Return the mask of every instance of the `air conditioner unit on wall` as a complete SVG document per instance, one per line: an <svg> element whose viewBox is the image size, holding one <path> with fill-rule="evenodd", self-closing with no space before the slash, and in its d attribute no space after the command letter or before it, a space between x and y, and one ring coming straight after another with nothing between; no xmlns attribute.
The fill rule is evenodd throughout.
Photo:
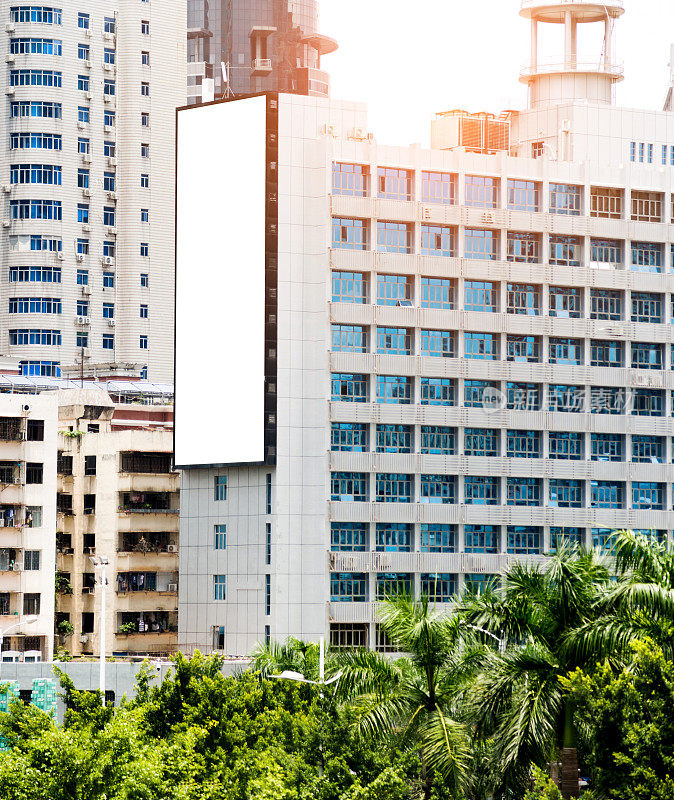
<svg viewBox="0 0 674 800"><path fill-rule="evenodd" d="M167 547L167 551L170 553L177 553L178 549L177 545L169 544Z"/></svg>
<svg viewBox="0 0 674 800"><path fill-rule="evenodd" d="M170 592L177 592L178 590L178 584L176 583L169 583L167 587L167 591Z"/></svg>

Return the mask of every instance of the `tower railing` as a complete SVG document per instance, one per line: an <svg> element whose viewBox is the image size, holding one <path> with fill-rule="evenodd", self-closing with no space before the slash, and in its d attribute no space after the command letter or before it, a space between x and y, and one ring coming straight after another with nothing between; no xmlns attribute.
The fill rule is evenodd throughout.
<svg viewBox="0 0 674 800"><path fill-rule="evenodd" d="M598 73L608 75L620 80L624 75L624 62L606 62L602 59L598 60L577 60L568 61L561 57L554 61L521 67L520 78L530 78L538 75L570 72L587 73Z"/></svg>
<svg viewBox="0 0 674 800"><path fill-rule="evenodd" d="M586 5L604 5L613 8L617 7L624 10L624 0L607 0L607 2L600 2L597 0L521 0L521 9L529 9L538 7L568 5L575 5L579 6Z"/></svg>

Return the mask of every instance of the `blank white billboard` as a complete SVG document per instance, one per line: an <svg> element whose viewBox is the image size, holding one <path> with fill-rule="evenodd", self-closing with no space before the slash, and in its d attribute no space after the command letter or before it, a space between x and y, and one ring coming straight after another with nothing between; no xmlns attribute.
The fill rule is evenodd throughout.
<svg viewBox="0 0 674 800"><path fill-rule="evenodd" d="M175 462L177 466L253 463L264 461L265 238L266 98L261 96L178 111L177 154L175 414L174 424Z"/></svg>

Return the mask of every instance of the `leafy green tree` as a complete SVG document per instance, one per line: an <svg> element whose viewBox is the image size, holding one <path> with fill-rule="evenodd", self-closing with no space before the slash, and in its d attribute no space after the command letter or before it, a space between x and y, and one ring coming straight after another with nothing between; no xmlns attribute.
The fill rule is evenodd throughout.
<svg viewBox="0 0 674 800"><path fill-rule="evenodd" d="M516 563L505 575L501 588L481 596L466 596L462 611L468 623L489 632L500 639L502 652L491 649L470 693L470 713L476 736L492 743L493 773L499 776L495 788L496 796L522 796L528 785L531 764L541 767L560 756L562 764L562 792L566 798L578 793L577 731L574 722L574 701L560 680L574 669L597 660L591 649L570 639L576 630L592 621L609 581L609 573L593 552L581 553L562 548L545 566Z"/></svg>
<svg viewBox="0 0 674 800"><path fill-rule="evenodd" d="M672 800L674 794L674 665L651 640L632 642L633 662L617 671L606 661L588 673L577 669L570 675L567 686L576 704L576 712L587 751L593 797L620 800Z"/></svg>
<svg viewBox="0 0 674 800"><path fill-rule="evenodd" d="M465 784L468 743L465 729L453 716L455 700L469 673L466 667L469 661L464 643L464 633L459 618L435 611L426 597L417 602L406 596L391 597L383 603L379 615L379 624L395 650L407 654L393 662L378 653L366 650L344 651L337 660L343 673L339 686L342 696L349 698L358 715L359 731L377 741L394 737L402 748L418 749L422 761L423 796L430 799L436 777L441 779L451 796L459 796Z"/></svg>
<svg viewBox="0 0 674 800"><path fill-rule="evenodd" d="M315 681L319 679L319 665L320 653L319 644L312 642L307 642L294 638L290 638L283 642L272 640L257 645L251 654L252 668L259 671L264 678L280 673L286 670L298 672L308 679Z"/></svg>

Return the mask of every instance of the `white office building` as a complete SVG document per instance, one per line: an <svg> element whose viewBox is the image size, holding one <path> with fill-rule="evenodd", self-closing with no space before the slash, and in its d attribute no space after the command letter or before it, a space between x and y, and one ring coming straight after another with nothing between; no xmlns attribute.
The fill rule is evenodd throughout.
<svg viewBox="0 0 674 800"><path fill-rule="evenodd" d="M66 0L58 6L24 5L2 0L0 10L5 76L5 111L0 116L0 187L2 194L2 231L0 235L0 351L21 360L25 375L52 376L84 371L89 375L141 375L156 381L171 380L173 355L174 116L185 95L186 0L171 3L171 14L160 0L122 0L112 5L102 0L79 4Z"/></svg>
<svg viewBox="0 0 674 800"><path fill-rule="evenodd" d="M622 0L600 3L583 0L524 0L520 14L532 22L532 58L520 77L529 87L529 107L495 116L448 111L433 120L431 149L381 146L368 128L363 106L289 94L245 99L178 112L178 278L176 396L176 464L182 467L179 639L181 647L244 654L263 637L328 637L334 645L387 646L376 634L376 600L400 587L443 604L466 585L479 589L515 559L541 559L564 540L603 548L612 530L629 527L669 540L674 528L674 327L674 112L616 108L612 93L623 72L612 55L613 31L624 11ZM548 64L536 43L543 24L563 38L564 59ZM218 275L208 306L194 306L190 286L202 268ZM220 198L212 219L194 230L193 198L204 191ZM601 54L579 52L578 26L604 26ZM219 326L198 373L197 342L209 340L201 321L217 314ZM199 157L211 166L203 186L193 177ZM190 140L201 135L201 154L189 158ZM236 132L245 123L246 141Z"/></svg>

